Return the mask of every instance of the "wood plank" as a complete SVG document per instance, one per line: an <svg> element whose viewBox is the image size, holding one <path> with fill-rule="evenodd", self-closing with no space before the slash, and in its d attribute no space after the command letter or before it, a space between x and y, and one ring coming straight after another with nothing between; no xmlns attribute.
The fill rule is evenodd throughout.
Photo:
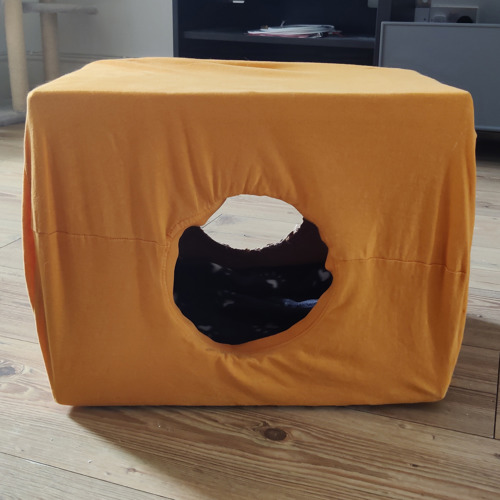
<svg viewBox="0 0 500 500"><path fill-rule="evenodd" d="M472 287L469 291L469 297L467 309L467 316L482 321L491 325L490 332L491 334L490 339L494 344L487 346L498 351L498 328L500 324L500 299L497 292L481 290Z"/></svg>
<svg viewBox="0 0 500 500"><path fill-rule="evenodd" d="M471 269L480 269L487 270L500 271L500 264L499 253L498 248L484 248L473 245L471 251Z"/></svg>
<svg viewBox="0 0 500 500"><path fill-rule="evenodd" d="M21 204L22 190L23 186L22 179L23 168L22 159L8 160L3 159L0 151L0 167L1 175L0 194L5 195L5 194L15 196Z"/></svg>
<svg viewBox="0 0 500 500"><path fill-rule="evenodd" d="M500 177L498 174L499 171L498 164L491 163L486 166L486 164L482 164L481 168L478 167L476 181L477 179L476 186L477 200L481 201L482 197L482 193L489 192L493 194L493 196L497 196L500 191Z"/></svg>
<svg viewBox="0 0 500 500"><path fill-rule="evenodd" d="M492 155L483 155L485 156L478 155L476 159L476 169L478 178L485 179L491 181L495 181L500 180L500 171L498 167L500 160L500 155L498 151L494 158Z"/></svg>
<svg viewBox="0 0 500 500"><path fill-rule="evenodd" d="M469 289L468 308L468 313L471 315L492 323L499 324L500 322L500 293L493 291L486 291L481 289L471 288Z"/></svg>
<svg viewBox="0 0 500 500"><path fill-rule="evenodd" d="M477 213L488 213L498 215L500 191L500 170L498 167L499 161L482 161L477 161L476 192L476 207Z"/></svg>
<svg viewBox="0 0 500 500"><path fill-rule="evenodd" d="M24 133L25 125L20 123L4 127L0 127L0 143L7 143L10 141L14 141L14 143L22 148L22 140Z"/></svg>
<svg viewBox="0 0 500 500"><path fill-rule="evenodd" d="M495 190L477 189L476 209L476 213L482 215L487 215L497 217L500 215L500 181L498 181ZM492 189L491 185L492 181L488 180L489 185L488 188Z"/></svg>
<svg viewBox="0 0 500 500"><path fill-rule="evenodd" d="M496 395L485 394L454 387L450 387L446 396L442 401L430 403L419 403L412 405L383 405L375 407L364 406L357 409L370 413L393 418L402 421L406 421L490 438L494 436L496 405Z"/></svg>
<svg viewBox="0 0 500 500"><path fill-rule="evenodd" d="M24 135L24 123L20 123L18 124L4 127L0 127L0 157L2 161L7 160L19 160L22 168L23 161Z"/></svg>
<svg viewBox="0 0 500 500"><path fill-rule="evenodd" d="M301 224L302 218L301 214L291 205L281 200L266 196L240 195L228 198L209 220L210 221L216 218L221 214L256 218Z"/></svg>
<svg viewBox="0 0 500 500"><path fill-rule="evenodd" d="M496 350L500 350L500 296L499 292L470 288L469 292L467 316L466 326L464 334L464 343L481 347L490 348Z"/></svg>
<svg viewBox="0 0 500 500"><path fill-rule="evenodd" d="M476 214L473 241L473 245L480 247L486 247L490 246L492 242L500 240L500 228L499 217L479 214ZM497 262L500 261L500 250L497 255Z"/></svg>
<svg viewBox="0 0 500 500"><path fill-rule="evenodd" d="M463 343L466 345L479 347L496 350L500 350L500 322L489 322L482 319L481 317L468 314L465 327Z"/></svg>
<svg viewBox="0 0 500 500"><path fill-rule="evenodd" d="M206 232L210 237L219 243L229 246L236 249L243 249L254 250L263 248L268 245L272 244L273 242L270 238L255 236L257 235L235 235L232 233L217 232Z"/></svg>
<svg viewBox="0 0 500 500"><path fill-rule="evenodd" d="M35 345L8 339L0 344L0 357L10 362L13 369L4 369L1 381L0 402L3 410L0 414L0 451L64 470L159 495L168 494L171 498L192 500L211 498L259 499L330 498L354 499L377 498L415 499L420 498L494 498L500 494L500 441L411 423L344 408L254 408L182 408L176 407L138 408L65 408L52 402L39 351Z"/></svg>
<svg viewBox="0 0 500 500"><path fill-rule="evenodd" d="M0 248L0 267L3 267L12 269L23 270L24 268L23 256L22 243L22 239L18 237L18 239Z"/></svg>
<svg viewBox="0 0 500 500"><path fill-rule="evenodd" d="M500 355L499 351L463 345L455 368L451 383L452 387L478 392L491 395L496 395L497 390L498 370Z"/></svg>
<svg viewBox="0 0 500 500"><path fill-rule="evenodd" d="M20 238L22 234L21 218L21 202L19 197L17 196L6 193L0 193L0 212L1 216L0 235L0 248Z"/></svg>
<svg viewBox="0 0 500 500"><path fill-rule="evenodd" d="M239 249L255 249L262 248L267 245L278 243L284 239L302 223L302 216L294 207L281 200L265 196L240 195L226 199L223 204L208 220L203 226L204 231L217 242Z"/></svg>
<svg viewBox="0 0 500 500"><path fill-rule="evenodd" d="M497 408L496 417L495 434L495 438L499 440L500 440L500 362L499 364L499 371L497 394Z"/></svg>
<svg viewBox="0 0 500 500"><path fill-rule="evenodd" d="M37 336L33 312L29 300L23 270L12 268L8 268L0 266L0 317L2 320L0 324L0 336L24 340L32 342L37 342Z"/></svg>
<svg viewBox="0 0 500 500"><path fill-rule="evenodd" d="M0 470L2 470L2 480L0 486L0 499L40 499L63 500L71 499L106 500L153 500L167 497L148 494L136 489L132 489L113 484L103 480L95 480L84 475L72 473L40 463L0 453Z"/></svg>
<svg viewBox="0 0 500 500"><path fill-rule="evenodd" d="M21 221L22 215L22 186L23 164L23 137L24 125L20 126L6 127L0 127L0 170L1 174L0 191L0 212L1 216L0 235L0 249L19 239L22 233Z"/></svg>
<svg viewBox="0 0 500 500"><path fill-rule="evenodd" d="M204 230L211 238L220 243L228 245L234 248L247 249L261 248L267 245L279 243L299 227L293 222L287 222L277 221L270 219L265 220L259 218L234 216L234 215L221 214L208 225L204 226Z"/></svg>
<svg viewBox="0 0 500 500"><path fill-rule="evenodd" d="M476 269L472 268L470 278L469 284L471 288L481 289L487 291L491 290L496 292L500 292L500 271L487 270L481 269Z"/></svg>
<svg viewBox="0 0 500 500"><path fill-rule="evenodd" d="M459 358L452 380L450 388L445 398L439 402L408 405L386 405L370 407L359 407L360 410L379 415L389 416L398 419L488 437L494 437L499 356L499 352L467 346L463 346Z"/></svg>

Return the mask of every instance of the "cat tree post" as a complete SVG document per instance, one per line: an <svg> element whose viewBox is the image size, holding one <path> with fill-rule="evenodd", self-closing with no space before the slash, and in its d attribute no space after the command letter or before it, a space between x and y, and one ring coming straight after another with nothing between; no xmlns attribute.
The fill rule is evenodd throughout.
<svg viewBox="0 0 500 500"><path fill-rule="evenodd" d="M60 74L59 67L58 32L57 13L48 11L44 12L41 10L40 15L44 68L44 73L45 81L49 81L57 78ZM40 4L47 4L54 3L53 0L40 0Z"/></svg>
<svg viewBox="0 0 500 500"><path fill-rule="evenodd" d="M12 104L14 111L22 112L26 111L26 97L29 89L28 84L28 75L23 25L23 13L21 0L4 0L6 40L7 44L8 62L10 81L12 100Z"/></svg>
<svg viewBox="0 0 500 500"><path fill-rule="evenodd" d="M50 81L60 76L59 63L58 36L58 14L97 14L97 8L73 4L59 3L52 0L41 0L38 2L24 2L23 9L25 13L38 13L40 16L44 70L45 81Z"/></svg>

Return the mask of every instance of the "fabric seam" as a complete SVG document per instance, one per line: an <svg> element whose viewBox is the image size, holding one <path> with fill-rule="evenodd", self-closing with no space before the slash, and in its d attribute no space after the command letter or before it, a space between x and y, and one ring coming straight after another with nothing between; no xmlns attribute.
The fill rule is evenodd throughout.
<svg viewBox="0 0 500 500"><path fill-rule="evenodd" d="M139 238L119 237L105 236L93 234L81 233L73 233L65 231L59 231L45 232L33 230L34 233L38 235L49 236L57 234L60 234L68 236L85 238L84 237L104 239L109 240L132 241L138 241L147 243L151 243L157 245L161 247L168 247L170 243L160 243L156 241ZM167 238L171 239L170 238L167 234Z"/></svg>
<svg viewBox="0 0 500 500"><path fill-rule="evenodd" d="M460 274L464 275L467 274L467 271L458 271L449 269L445 264L435 263L430 263L419 261L410 260L394 259L387 258L381 257L366 257L368 258L346 259L335 259L336 262L364 262L372 260L377 260L391 262L395 262L405 264L415 264L432 267L440 267L445 269L448 273L455 274Z"/></svg>
<svg viewBox="0 0 500 500"><path fill-rule="evenodd" d="M335 263L365 262L373 260L377 260L389 262L395 262L405 264L415 264L432 267L439 267L444 268L446 272L453 274L460 274L465 275L468 271L458 271L449 269L446 265L438 263L428 263L419 261L386 258L382 257L366 257L368 258L344 259L334 259ZM59 231L45 232L33 230L34 233L39 235L50 236L56 234L61 234L76 237L88 237L111 240L126 241L137 241L154 244L167 249L170 245L169 242L164 243L160 243L156 241L139 238L115 237L83 233L73 233L65 231ZM166 234L167 240L172 240L173 238L170 234Z"/></svg>

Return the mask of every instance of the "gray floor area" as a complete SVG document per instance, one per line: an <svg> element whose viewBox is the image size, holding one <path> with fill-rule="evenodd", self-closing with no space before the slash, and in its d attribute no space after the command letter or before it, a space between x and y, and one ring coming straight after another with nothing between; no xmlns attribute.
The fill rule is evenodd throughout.
<svg viewBox="0 0 500 500"><path fill-rule="evenodd" d="M8 101L0 101L0 127L14 124L23 122L25 119L25 113L17 112L12 109L12 104Z"/></svg>

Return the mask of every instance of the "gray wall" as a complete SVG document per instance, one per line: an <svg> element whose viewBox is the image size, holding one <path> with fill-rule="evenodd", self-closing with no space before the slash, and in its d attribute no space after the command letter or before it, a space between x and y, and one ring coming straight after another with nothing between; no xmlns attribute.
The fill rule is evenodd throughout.
<svg viewBox="0 0 500 500"><path fill-rule="evenodd" d="M477 22L484 23L500 23L500 0L432 0L432 6L438 7L445 6L451 6L478 7L478 15Z"/></svg>
<svg viewBox="0 0 500 500"><path fill-rule="evenodd" d="M63 73L71 71L93 60L113 57L169 56L173 56L172 17L172 0L57 0L67 3L96 6L100 12L96 15L62 14L58 16L61 69ZM41 40L39 14L24 14L24 25L30 83L31 88L42 83ZM0 102L5 101L10 94L10 89L8 77L3 6L0 0Z"/></svg>

